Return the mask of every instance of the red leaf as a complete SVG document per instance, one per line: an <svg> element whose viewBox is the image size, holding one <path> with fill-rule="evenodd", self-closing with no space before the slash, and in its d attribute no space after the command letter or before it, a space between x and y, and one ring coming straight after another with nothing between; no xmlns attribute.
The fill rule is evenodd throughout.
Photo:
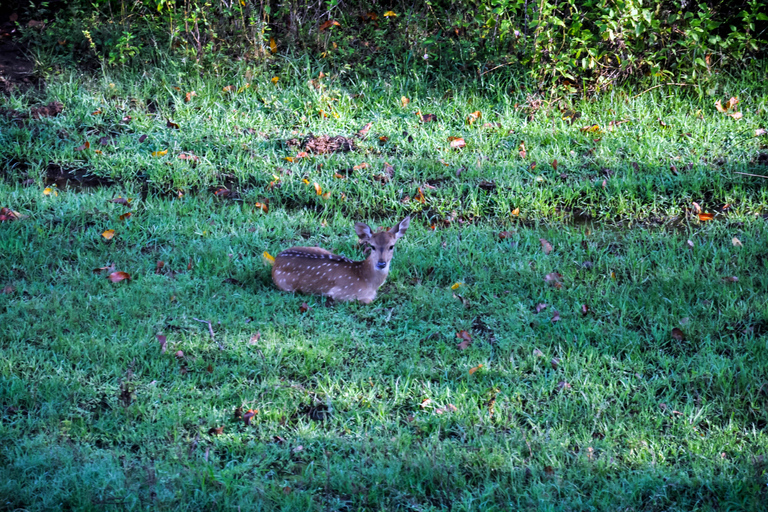
<svg viewBox="0 0 768 512"><path fill-rule="evenodd" d="M116 283L120 282L124 280L130 280L131 276L127 273L122 271L118 271L112 273L108 276L107 277L111 282Z"/></svg>
<svg viewBox="0 0 768 512"><path fill-rule="evenodd" d="M305 302L301 304L300 308L299 308L301 313L306 313L311 307Z"/></svg>
<svg viewBox="0 0 768 512"><path fill-rule="evenodd" d="M457 333L457 338L463 340L458 346L459 350L464 350L468 348L472 343L472 337L470 333L465 330L462 330Z"/></svg>

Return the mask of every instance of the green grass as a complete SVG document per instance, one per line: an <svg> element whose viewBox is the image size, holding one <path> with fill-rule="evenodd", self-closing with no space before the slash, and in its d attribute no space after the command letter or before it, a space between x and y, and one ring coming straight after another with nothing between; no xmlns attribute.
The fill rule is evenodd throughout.
<svg viewBox="0 0 768 512"><path fill-rule="evenodd" d="M0 135L0 160L15 175L42 182L54 164L65 170L126 183L144 183L148 189L169 193L197 191L223 186L234 187L248 202L269 199L272 208L290 210L296 208L376 217L422 211L433 223L451 216L503 218L518 207L524 219L566 218L574 213L609 220L660 220L683 213L695 201L708 211L717 211L728 203L732 215L763 213L768 200L763 181L734 172L768 173L758 154L766 139L753 135L768 124L768 95L762 71L755 71L743 79L699 89L659 88L635 98L631 91L620 90L589 100L544 101L530 120L533 102L514 78L475 83L443 83L437 86L406 78L371 83L325 78L317 88L309 83L320 71L319 67L284 72L275 85L268 76L209 78L204 79L149 69L144 75L118 74L89 81L70 74L50 80L44 101L58 100L65 106L63 115L18 125L7 121ZM285 144L287 140L311 134L352 135L368 122L374 122L367 139L358 143L359 151L344 154L314 155L288 163L300 151ZM738 95L743 119L736 121L715 109L715 100ZM31 94L10 98L8 106L24 111L42 99ZM383 186L377 179L387 162L395 168L394 178ZM332 198L323 200L301 181L317 182ZM421 123L415 111L437 114L437 123ZM421 186L427 203L402 203L406 196L413 198ZM465 149L450 150L449 137L465 138ZM570 108L581 117L572 122L563 119L561 108ZM192 152L201 159L197 162L179 160L179 154ZM465 119L476 110L483 116L470 127ZM492 193L479 187L481 181L494 181L496 188ZM352 171L349 179L335 179L335 172ZM604 133L581 131L596 123ZM92 145L88 151L76 151L86 140ZM232 85L243 92L223 92L223 87ZM279 176L281 188L266 189ZM198 94L187 103L184 96L193 90ZM609 132L611 121L626 121ZM526 149L525 159L518 153L522 142ZM407 107L401 105L403 95L411 100ZM364 161L369 168L351 170ZM168 128L168 119L181 128ZM103 138L110 140L106 147L98 143Z"/></svg>
<svg viewBox="0 0 768 512"><path fill-rule="evenodd" d="M768 497L768 344L768 254L765 187L759 179L734 175L735 171L763 173L757 161L764 140L751 135L767 121L764 88L734 82L716 95L739 94L745 118L737 122L714 111L713 98L656 90L632 100L625 91L573 105L583 116L572 125L545 107L531 120L513 104L526 98L502 83L483 83L483 95L457 84L451 98L416 81L327 86L339 118L318 119L321 94L304 83L309 76L251 78L251 87L239 94L223 94L220 87L248 80L179 81L153 71L143 78L50 79L45 94L11 96L7 106L21 110L56 99L66 105L62 116L0 125L1 203L25 217L0 224L0 392L0 509L377 510L758 510ZM408 212L416 216L398 245L389 279L369 307L276 291L260 255L296 245L318 245L359 259L353 222L392 225ZM358 152L287 162L297 151L282 144L296 133L352 134L371 120L375 124ZM43 195L51 164L118 182L113 187L65 187ZM631 121L597 139L579 128L625 118ZM462 120L475 109L504 129L469 127ZM113 284L94 269L111 265L133 278ZM374 181L385 160L396 167L395 178L383 186ZM259 410L249 426L234 417L237 408ZM701 223L691 211L695 200L716 219ZM372 164L342 180L331 176L362 162ZM447 136L464 136L468 148L449 151ZM438 113L439 122L421 125L412 113ZM202 157L195 167L176 158L182 150ZM461 351L457 332L470 331L474 344ZM235 190L234 198L217 198L212 191L223 185ZM302 178L333 192L325 201ZM421 187L427 202L401 201ZM561 273L562 287L550 286L544 276ZM108 201L119 196L132 198L131 209ZM569 222L581 210L592 215L591 222ZM110 134L117 145L100 146L97 139ZM495 191L478 188L480 181L496 181ZM268 214L253 204L270 198ZM517 153L522 140L529 151L524 161ZM283 186L266 190L275 173ZM108 228L117 231L111 242L100 236ZM166 128L166 117L181 125L180 130ZM88 138L90 152L73 151ZM157 113L146 110L147 99L156 101ZM541 237L555 248L545 255ZM167 336L165 352L156 336ZM185 103L188 89L199 95Z"/></svg>

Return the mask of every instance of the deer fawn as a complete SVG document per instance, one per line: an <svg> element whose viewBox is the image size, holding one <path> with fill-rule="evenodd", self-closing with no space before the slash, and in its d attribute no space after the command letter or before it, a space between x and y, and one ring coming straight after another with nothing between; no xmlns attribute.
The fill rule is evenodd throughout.
<svg viewBox="0 0 768 512"><path fill-rule="evenodd" d="M375 299L378 288L384 283L389 272L394 246L397 240L403 236L409 225L410 217L407 217L391 229L374 233L368 225L361 223L355 223L355 230L361 242L369 244L372 251L366 260L354 261L318 247L293 247L282 252L276 256L272 271L273 281L280 290L327 296L335 300L342 301L358 300L366 305Z"/></svg>

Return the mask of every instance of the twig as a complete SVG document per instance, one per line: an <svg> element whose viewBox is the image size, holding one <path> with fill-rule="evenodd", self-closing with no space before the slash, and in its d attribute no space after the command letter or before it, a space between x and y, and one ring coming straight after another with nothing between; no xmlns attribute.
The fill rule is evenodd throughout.
<svg viewBox="0 0 768 512"><path fill-rule="evenodd" d="M193 317L193 320L203 323L206 323L208 326L209 332L212 339L218 346L220 350L224 350L224 346L219 342L215 339L214 331L213 331L211 322L206 320L201 320Z"/></svg>
<svg viewBox="0 0 768 512"><path fill-rule="evenodd" d="M754 177L756 177L768 179L768 176L755 174L739 172L733 172L736 174Z"/></svg>
<svg viewBox="0 0 768 512"><path fill-rule="evenodd" d="M680 83L667 83L665 84L660 84L652 87L632 97L632 99L634 99L650 91L663 86L688 86L692 84Z"/></svg>
<svg viewBox="0 0 768 512"><path fill-rule="evenodd" d="M480 73L479 76L482 76L490 72L502 67L509 65L509 63L503 63L483 72L484 73Z"/></svg>

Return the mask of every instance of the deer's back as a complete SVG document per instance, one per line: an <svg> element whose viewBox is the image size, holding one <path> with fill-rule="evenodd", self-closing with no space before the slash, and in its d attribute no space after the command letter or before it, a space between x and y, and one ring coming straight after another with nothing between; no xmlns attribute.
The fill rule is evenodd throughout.
<svg viewBox="0 0 768 512"><path fill-rule="evenodd" d="M279 289L286 291L298 291L304 293L330 296L338 300L350 300L355 298L354 294L361 286L358 269L361 263L316 247L293 247L282 252L275 257L275 263L272 270L273 280Z"/></svg>

